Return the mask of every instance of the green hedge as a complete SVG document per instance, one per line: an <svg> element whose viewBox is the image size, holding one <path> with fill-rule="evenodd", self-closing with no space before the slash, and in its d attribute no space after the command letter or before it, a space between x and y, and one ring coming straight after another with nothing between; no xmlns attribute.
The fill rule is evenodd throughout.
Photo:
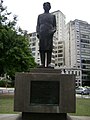
<svg viewBox="0 0 90 120"><path fill-rule="evenodd" d="M0 87L6 87L7 84L7 87L11 87L11 83L6 83L6 81L2 80L0 82Z"/></svg>

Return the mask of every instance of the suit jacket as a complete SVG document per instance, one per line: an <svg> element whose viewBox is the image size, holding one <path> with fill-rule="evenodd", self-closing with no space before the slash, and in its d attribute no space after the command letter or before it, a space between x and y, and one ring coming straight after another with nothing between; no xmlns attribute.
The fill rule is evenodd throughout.
<svg viewBox="0 0 90 120"><path fill-rule="evenodd" d="M36 31L38 35L39 39L39 50L44 50L44 51L48 50L52 50L53 46L53 35L56 30L56 20L55 15L53 15L49 13L44 13L42 14L41 14L38 16L37 23Z"/></svg>

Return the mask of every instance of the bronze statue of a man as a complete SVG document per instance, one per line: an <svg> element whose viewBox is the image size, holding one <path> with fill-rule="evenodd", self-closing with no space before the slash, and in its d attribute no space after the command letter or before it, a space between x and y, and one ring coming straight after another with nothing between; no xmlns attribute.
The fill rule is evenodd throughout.
<svg viewBox="0 0 90 120"><path fill-rule="evenodd" d="M54 14L53 16L50 12L49 14L49 10L51 9L51 6L49 2L45 2L43 5L44 11L44 13L39 15L37 21L37 26L36 28L37 36L39 39L39 47L41 62L42 65L40 66L45 67L45 60L47 61L46 66L47 67L49 67L51 62L51 58L53 46L53 34L55 33L56 29L56 19Z"/></svg>

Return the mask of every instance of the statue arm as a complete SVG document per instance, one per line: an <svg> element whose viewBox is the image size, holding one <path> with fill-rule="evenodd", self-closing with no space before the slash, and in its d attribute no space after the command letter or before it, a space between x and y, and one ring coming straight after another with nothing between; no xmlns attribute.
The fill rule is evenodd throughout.
<svg viewBox="0 0 90 120"><path fill-rule="evenodd" d="M37 35L38 39L39 38L39 34L40 26L39 20L39 16L38 16L36 29Z"/></svg>
<svg viewBox="0 0 90 120"><path fill-rule="evenodd" d="M56 18L54 14L53 23L54 32L56 32Z"/></svg>
<svg viewBox="0 0 90 120"><path fill-rule="evenodd" d="M53 25L52 23L53 28L54 29L50 30L50 34L52 34L53 35L56 31L56 18L54 14L53 16Z"/></svg>

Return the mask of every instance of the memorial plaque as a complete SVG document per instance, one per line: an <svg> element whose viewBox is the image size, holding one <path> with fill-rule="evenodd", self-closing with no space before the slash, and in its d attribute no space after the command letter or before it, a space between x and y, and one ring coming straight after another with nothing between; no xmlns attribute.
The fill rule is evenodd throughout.
<svg viewBox="0 0 90 120"><path fill-rule="evenodd" d="M58 81L31 81L31 85L30 96L30 104L34 105L38 104L45 105L53 105L54 104L59 105L59 90L60 82Z"/></svg>

